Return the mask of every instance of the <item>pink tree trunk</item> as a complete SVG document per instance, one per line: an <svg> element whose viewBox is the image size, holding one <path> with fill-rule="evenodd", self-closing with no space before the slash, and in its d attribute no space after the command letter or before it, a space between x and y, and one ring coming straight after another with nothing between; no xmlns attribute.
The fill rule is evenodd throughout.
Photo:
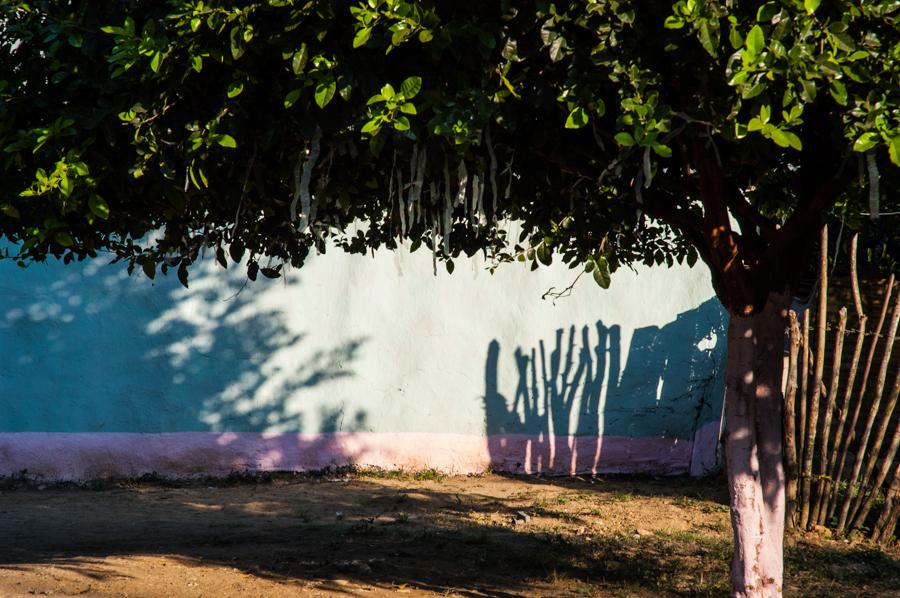
<svg viewBox="0 0 900 598"><path fill-rule="evenodd" d="M785 477L782 447L782 392L781 387L785 331L789 298L787 293L772 293L769 297L764 309L751 316L732 315L728 335L728 356L725 377L726 453L734 542L734 553L731 566L733 595L740 598L781 596L783 583L783 549L785 506Z"/></svg>

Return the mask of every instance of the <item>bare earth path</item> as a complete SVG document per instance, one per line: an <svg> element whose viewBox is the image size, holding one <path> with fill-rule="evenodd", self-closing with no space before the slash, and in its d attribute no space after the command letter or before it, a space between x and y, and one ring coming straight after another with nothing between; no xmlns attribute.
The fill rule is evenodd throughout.
<svg viewBox="0 0 900 598"><path fill-rule="evenodd" d="M661 479L625 477L563 480L550 478L401 476L381 475L289 476L170 484L158 480L104 484L94 488L67 486L44 487L8 480L0 484L0 597L51 596L174 598L437 595L458 596L636 596L726 595L730 534L723 480ZM880 551L868 545L837 542L812 534L789 540L786 577L789 596L900 596L900 550Z"/></svg>

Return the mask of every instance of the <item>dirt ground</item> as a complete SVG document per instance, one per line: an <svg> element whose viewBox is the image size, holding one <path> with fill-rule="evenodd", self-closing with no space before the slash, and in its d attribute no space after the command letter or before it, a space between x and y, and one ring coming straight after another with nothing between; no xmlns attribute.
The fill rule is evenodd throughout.
<svg viewBox="0 0 900 598"><path fill-rule="evenodd" d="M0 486L0 597L41 596L199 598L318 596L721 596L727 594L730 530L723 479L617 477L565 479L503 476L443 477L428 472L412 476L393 474L249 477L178 484L155 479L81 486L43 486L9 479ZM817 534L789 538L786 566L787 596L900 596L900 549L882 551L864 543L835 542Z"/></svg>

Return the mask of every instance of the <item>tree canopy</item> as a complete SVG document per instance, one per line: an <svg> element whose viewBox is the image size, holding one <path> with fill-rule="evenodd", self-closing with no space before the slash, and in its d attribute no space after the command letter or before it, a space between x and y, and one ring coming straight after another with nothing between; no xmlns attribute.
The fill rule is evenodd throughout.
<svg viewBox="0 0 900 598"><path fill-rule="evenodd" d="M830 215L852 229L900 206L892 191L900 182L900 1L730 0L625 1L285 0L62 0L0 2L0 233L7 238L2 254L24 265L52 257L68 262L107 253L152 277L172 270L188 285L189 267L209 247L222 265L245 261L250 278L279 276L285 264L300 266L311 252L337 247L356 254L409 241L412 248L425 247L452 272L454 257L484 251L495 265L518 260L539 267L556 259L589 271L602 287L622 265L705 261L718 297L731 314L725 380L728 471L735 545L732 575L735 596L781 596L785 477L782 460L782 367L788 293L806 268L824 217ZM898 227L884 225L868 248L871 260L895 269L884 235L896 242ZM812 384L814 396L823 384L820 363ZM521 223L521 235L510 238L510 221ZM819 327L819 347L824 347L824 316Z"/></svg>
<svg viewBox="0 0 900 598"><path fill-rule="evenodd" d="M283 264L301 265L310 252L336 246L358 254L405 239L431 249L450 271L454 256L484 251L497 263L515 260L549 264L554 257L592 272L600 286L609 285L609 272L629 263L708 262L719 298L734 313L753 313L772 289L785 286L802 268L825 210L856 228L862 215L898 206L884 191L896 187L900 162L900 2L680 0L673 4L616 0L485 2L374 0L347 3L322 0L36 1L3 3L0 12L0 230L12 243L3 251L23 264L53 256L68 261L108 251L149 275L174 270L186 285L189 266L206 246L222 264L247 258L249 276L278 276ZM522 236L508 239L509 219L523 223Z"/></svg>

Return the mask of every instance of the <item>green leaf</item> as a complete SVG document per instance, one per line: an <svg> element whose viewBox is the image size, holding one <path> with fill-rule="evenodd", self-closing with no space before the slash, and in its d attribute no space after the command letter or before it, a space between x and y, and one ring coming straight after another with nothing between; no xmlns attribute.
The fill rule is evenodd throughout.
<svg viewBox="0 0 900 598"><path fill-rule="evenodd" d="M615 140L621 145L627 147L634 146L636 142L631 134L627 132L621 132L614 135Z"/></svg>
<svg viewBox="0 0 900 598"><path fill-rule="evenodd" d="M800 151L802 150L802 142L800 138L794 133L790 131L784 131L784 135L787 137L790 147Z"/></svg>
<svg viewBox="0 0 900 598"><path fill-rule="evenodd" d="M652 147L653 151L658 155L664 158L668 158L672 156L673 153L671 148L665 145L656 143Z"/></svg>
<svg viewBox="0 0 900 598"><path fill-rule="evenodd" d="M406 114L415 115L417 114L417 110L414 104L407 102L400 106L400 111Z"/></svg>
<svg viewBox="0 0 900 598"><path fill-rule="evenodd" d="M706 21L701 21L699 29L699 38L702 46L710 56L715 57L717 56L717 51L718 37L717 32L711 31Z"/></svg>
<svg viewBox="0 0 900 598"><path fill-rule="evenodd" d="M421 43L427 43L433 40L434 36L433 31L426 29L419 32L418 38Z"/></svg>
<svg viewBox="0 0 900 598"><path fill-rule="evenodd" d="M398 131L405 131L409 130L411 126L408 118L404 116L398 116L393 123L394 129Z"/></svg>
<svg viewBox="0 0 900 598"><path fill-rule="evenodd" d="M774 126L770 126L764 129L764 130L768 135L775 143L781 147L787 147L790 145L789 141L787 137L782 130Z"/></svg>
<svg viewBox="0 0 900 598"><path fill-rule="evenodd" d="M760 5L757 10L756 19L759 22L771 21L774 16L779 12L780 8L775 2L770 1Z"/></svg>
<svg viewBox="0 0 900 598"><path fill-rule="evenodd" d="M230 47L232 56L234 60L240 59L245 50L241 38L241 32L239 27L233 27L230 32Z"/></svg>
<svg viewBox="0 0 900 598"><path fill-rule="evenodd" d="M394 88L390 84L386 84L381 88L381 92L380 94L385 101L393 99L396 95Z"/></svg>
<svg viewBox="0 0 900 598"><path fill-rule="evenodd" d="M745 88L742 92L742 99L750 99L755 97L761 94L767 87L765 81L761 81L748 88Z"/></svg>
<svg viewBox="0 0 900 598"><path fill-rule="evenodd" d="M321 82L316 86L315 95L315 102L321 109L328 105L335 95L336 89L336 82L332 77Z"/></svg>
<svg viewBox="0 0 900 598"><path fill-rule="evenodd" d="M900 166L900 136L891 139L888 145L889 155L891 160L895 165Z"/></svg>
<svg viewBox="0 0 900 598"><path fill-rule="evenodd" d="M821 2L821 0L804 0L804 7L808 14L814 14Z"/></svg>
<svg viewBox="0 0 900 598"><path fill-rule="evenodd" d="M732 49L736 50L742 47L744 43L743 38L740 33L736 27L732 26L729 32L729 41L732 47Z"/></svg>
<svg viewBox="0 0 900 598"><path fill-rule="evenodd" d="M400 88L400 92L405 99L412 99L419 93L422 87L422 78L417 76L412 76L403 81Z"/></svg>
<svg viewBox="0 0 900 598"><path fill-rule="evenodd" d="M154 53L151 59L150 65L151 69L154 73L158 72L160 67L163 60L163 56L161 52L158 51Z"/></svg>
<svg viewBox="0 0 900 598"><path fill-rule="evenodd" d="M339 78L338 81L338 95L345 99L343 101L350 101L350 96L354 95L353 94L353 87L347 79Z"/></svg>
<svg viewBox="0 0 900 598"><path fill-rule="evenodd" d="M757 117L753 117L749 122L746 129L750 132L762 130L765 124L761 119Z"/></svg>
<svg viewBox="0 0 900 598"><path fill-rule="evenodd" d="M747 37L745 41L746 49L753 58L758 57L765 47L765 40L762 28L758 25L754 25Z"/></svg>
<svg viewBox="0 0 900 598"><path fill-rule="evenodd" d="M243 244L240 240L234 240L229 246L229 253L232 259L235 263L239 263L242 259L245 251L245 248Z"/></svg>
<svg viewBox="0 0 900 598"><path fill-rule="evenodd" d="M539 261L546 266L550 266L552 263L552 252L544 242L536 248L535 253L538 260Z"/></svg>
<svg viewBox="0 0 900 598"><path fill-rule="evenodd" d="M227 98L233 98L241 94L243 90L243 83L239 82L234 82L229 85L227 92Z"/></svg>
<svg viewBox="0 0 900 598"><path fill-rule="evenodd" d="M296 89L291 91L285 96L284 103L285 108L289 108L296 103L299 98L301 94L301 89Z"/></svg>
<svg viewBox="0 0 900 598"><path fill-rule="evenodd" d="M564 51L566 47L566 40L562 35L558 35L550 45L550 57L552 62L559 62L565 55Z"/></svg>
<svg viewBox="0 0 900 598"><path fill-rule="evenodd" d="M802 145L798 136L792 132L783 130L768 124L764 131L775 143L781 147L792 147L798 150L802 149Z"/></svg>
<svg viewBox="0 0 900 598"><path fill-rule="evenodd" d="M365 123L361 129L361 133L366 134L373 134L377 133L380 129L380 124L376 119L372 119Z"/></svg>
<svg viewBox="0 0 900 598"><path fill-rule="evenodd" d="M307 46L304 42L298 51L294 53L291 66L294 74L299 75L303 73L307 64L309 57L309 51Z"/></svg>
<svg viewBox="0 0 900 598"><path fill-rule="evenodd" d="M848 102L848 94L845 86L840 80L833 80L829 89L830 93L836 102L842 106L846 106Z"/></svg>
<svg viewBox="0 0 900 598"><path fill-rule="evenodd" d="M14 218L20 218L20 213L18 209L14 206L7 203L0 206L0 210L9 217Z"/></svg>
<svg viewBox="0 0 900 598"><path fill-rule="evenodd" d="M66 247L70 247L74 245L74 241L70 235L70 234L64 231L55 232L54 239L59 245Z"/></svg>
<svg viewBox="0 0 900 598"><path fill-rule="evenodd" d="M802 79L800 82L802 87L800 94L801 97L805 102L810 103L814 101L816 96L817 91L815 82L810 80Z"/></svg>
<svg viewBox="0 0 900 598"><path fill-rule="evenodd" d="M734 86L740 85L746 82L750 74L747 70L740 70L733 75L729 81L727 85Z"/></svg>
<svg viewBox="0 0 900 598"><path fill-rule="evenodd" d="M156 272L156 262L151 258L145 258L141 265L142 269L146 276L152 280L155 278Z"/></svg>
<svg viewBox="0 0 900 598"><path fill-rule="evenodd" d="M583 127L588 123L589 119L588 113L584 108L579 106L573 109L570 113L565 123L565 128L570 129L578 129Z"/></svg>
<svg viewBox="0 0 900 598"><path fill-rule="evenodd" d="M108 205L103 198L93 193L89 198L88 204L91 212L95 215L105 220L109 218L110 210Z"/></svg>
<svg viewBox="0 0 900 598"><path fill-rule="evenodd" d="M364 45L368 42L371 37L372 31L370 27L364 27L358 31L354 37L353 42L353 49L358 48Z"/></svg>
<svg viewBox="0 0 900 598"><path fill-rule="evenodd" d="M225 134L217 137L216 141L220 146L228 148L236 148L237 146L235 139L229 135Z"/></svg>
<svg viewBox="0 0 900 598"><path fill-rule="evenodd" d="M862 134L855 142L852 149L857 152L865 152L876 146L881 139L880 134L870 131Z"/></svg>
<svg viewBox="0 0 900 598"><path fill-rule="evenodd" d="M683 28L685 24L685 20L678 16L674 15L670 15L665 19L664 23L664 27L668 29L678 29Z"/></svg>
<svg viewBox="0 0 900 598"><path fill-rule="evenodd" d="M188 288L188 280L189 276L186 262L182 262L177 271L177 276L180 283L186 288Z"/></svg>
<svg viewBox="0 0 900 598"><path fill-rule="evenodd" d="M595 260L596 266L593 271L592 274L594 280L602 289L608 289L611 283L611 279L608 264L604 257L600 257Z"/></svg>

